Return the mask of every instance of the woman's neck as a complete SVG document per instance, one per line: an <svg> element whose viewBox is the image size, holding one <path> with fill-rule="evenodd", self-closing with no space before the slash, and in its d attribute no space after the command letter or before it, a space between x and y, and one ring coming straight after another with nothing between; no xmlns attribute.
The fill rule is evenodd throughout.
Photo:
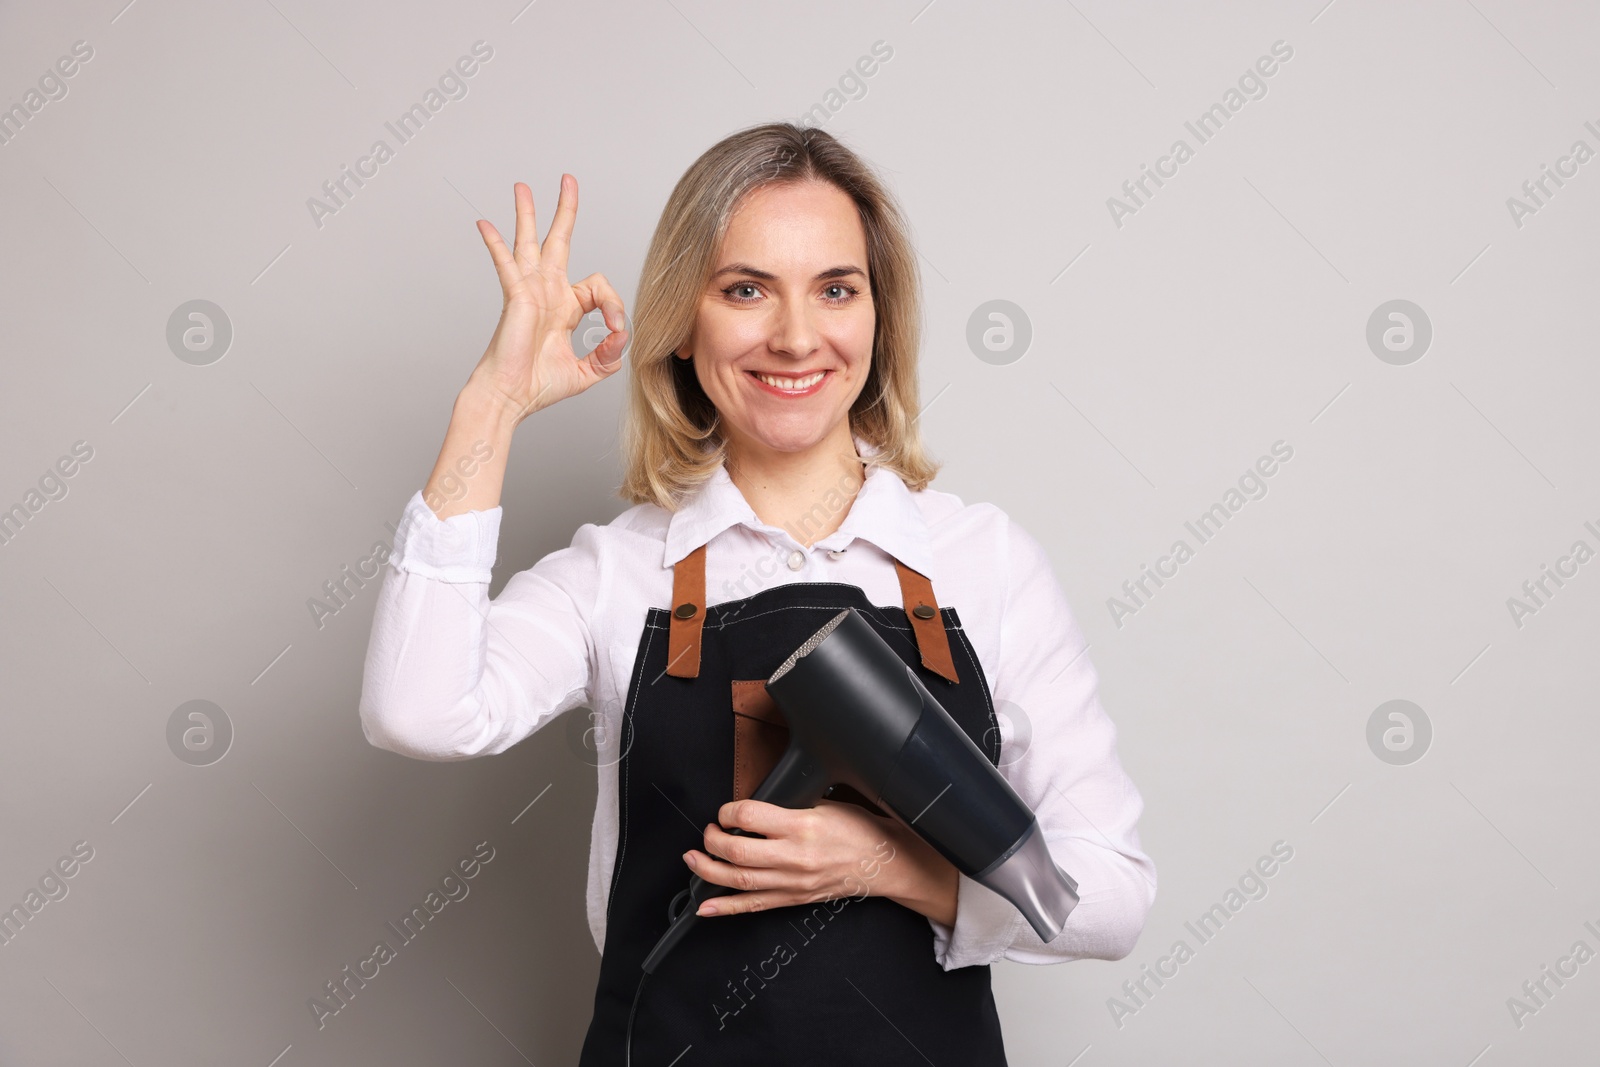
<svg viewBox="0 0 1600 1067"><path fill-rule="evenodd" d="M735 446L731 441L727 466L730 477L761 522L788 530L800 544L807 546L839 529L866 477L850 433L836 434L801 454Z"/></svg>

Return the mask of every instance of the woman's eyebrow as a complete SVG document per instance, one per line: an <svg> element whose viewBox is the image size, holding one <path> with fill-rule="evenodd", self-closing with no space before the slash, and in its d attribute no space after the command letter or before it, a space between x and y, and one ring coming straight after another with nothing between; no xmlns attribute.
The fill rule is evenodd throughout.
<svg viewBox="0 0 1600 1067"><path fill-rule="evenodd" d="M743 263L734 263L720 269L712 276L713 280L727 274L742 274L768 281L776 281L777 275ZM818 281L857 275L865 277L865 273L859 268L849 265L841 265L820 272L812 279Z"/></svg>

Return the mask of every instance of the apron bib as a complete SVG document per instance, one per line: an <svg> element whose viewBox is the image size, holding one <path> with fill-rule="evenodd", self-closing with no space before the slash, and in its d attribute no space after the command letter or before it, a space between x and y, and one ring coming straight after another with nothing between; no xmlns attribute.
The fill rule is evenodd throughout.
<svg viewBox="0 0 1600 1067"><path fill-rule="evenodd" d="M901 657L993 764L999 764L1001 740L986 680L954 608L937 606L929 579L895 560L905 603L900 607L875 607L855 584L828 582L789 583L707 608L704 544L674 566L674 609L648 607L625 707L619 775L619 828L599 982L579 1067L617 1067L624 1063L625 1032L645 958L669 926L669 907L693 874L680 856L691 848L704 850L703 832L725 802L750 796L787 746L787 730L763 683L790 653L843 608L855 607ZM847 897L750 913L701 918L645 982L632 1031L635 1067L895 1063L1005 1067L1006 1059L987 964L944 971L934 956L933 932L926 917L883 896L860 897L865 874ZM840 785L830 799L857 803L880 815L888 814L855 791Z"/></svg>

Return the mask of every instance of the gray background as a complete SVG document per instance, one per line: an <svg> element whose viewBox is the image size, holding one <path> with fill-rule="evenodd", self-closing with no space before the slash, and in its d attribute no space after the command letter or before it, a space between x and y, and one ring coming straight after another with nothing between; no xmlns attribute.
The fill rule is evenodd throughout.
<svg viewBox="0 0 1600 1067"><path fill-rule="evenodd" d="M761 6L671 2L319 6L299 0L221 4L110 1L0 8L0 105L11 106L79 39L95 54L0 153L4 397L0 429L0 508L17 504L79 439L95 454L0 552L4 721L0 903L10 908L80 839L95 855L0 953L0 1064L573 1063L599 966L582 907L595 778L560 722L499 757L448 765L410 761L365 744L356 709L375 584L318 629L306 601L381 540L431 466L456 392L493 331L500 294L474 218L512 232L512 182L528 181L547 221L562 170L583 185L570 274L604 271L627 298L668 190L695 156L735 128L804 114L880 39L894 54L822 123L882 169L912 218L927 290L923 426L947 491L1002 506L1045 544L1085 631L1126 766L1146 799L1142 839L1159 867L1160 891L1138 947L1124 960L993 970L1013 1063L1544 1064L1594 1056L1600 963L1591 960L1519 1028L1506 1001L1598 926L1594 700L1600 562L1590 561L1519 628L1506 601L1599 523L1593 324L1600 159L1517 226L1505 201L1600 122L1594 7L1484 0L1197 5L901 3ZM619 377L527 422L512 457L496 584L617 512ZM306 1003L482 840L497 850L470 889L320 1031ZM370 144L480 38L494 58L336 214L315 226L305 202ZM1294 456L1137 614L1116 624L1106 604L1280 439ZM1432 346L1408 366L1380 361L1365 341L1368 316L1392 299L1415 301L1432 321ZM235 733L224 759L199 767L177 759L165 732L176 707L198 698L222 707ZM223 359L195 367L168 348L167 318L195 298L217 303L235 332ZM1424 758L1393 766L1368 747L1368 719L1393 698L1418 704L1434 731ZM1209 144L1183 129L1279 39L1295 52ZM1281 839L1294 855L1207 945L1185 930ZM997 365L968 347L968 319L996 298L1023 309L1033 340ZM1182 136L1196 155L1120 228L1105 201ZM1182 937L1195 955L1119 1027L1107 1002Z"/></svg>

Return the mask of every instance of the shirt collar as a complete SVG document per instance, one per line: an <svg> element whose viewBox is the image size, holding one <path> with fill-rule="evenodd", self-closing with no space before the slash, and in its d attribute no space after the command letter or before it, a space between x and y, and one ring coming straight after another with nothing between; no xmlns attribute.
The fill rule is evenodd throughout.
<svg viewBox="0 0 1600 1067"><path fill-rule="evenodd" d="M869 542L924 576L931 576L932 555L930 530L915 499L898 474L886 468L873 466L838 530L817 541L812 548L842 549L858 538ZM732 526L741 524L774 537L786 537L798 541L794 532L761 522L723 465L718 467L709 479L692 494L672 514L668 524L663 566L670 567ZM876 451L859 436L853 438L859 455L869 459Z"/></svg>

